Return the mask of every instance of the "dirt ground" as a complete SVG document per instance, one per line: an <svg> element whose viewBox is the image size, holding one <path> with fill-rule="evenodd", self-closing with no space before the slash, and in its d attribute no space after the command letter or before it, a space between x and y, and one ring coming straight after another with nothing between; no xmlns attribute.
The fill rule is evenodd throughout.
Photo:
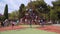
<svg viewBox="0 0 60 34"><path fill-rule="evenodd" d="M51 25L49 26L39 27L36 29L43 30L53 32L59 33L60 34L60 26L55 26ZM11 30L21 29L25 28L25 27L18 25L20 26L15 26L11 27L13 26L5 27L0 27L0 31L4 31Z"/></svg>
<svg viewBox="0 0 60 34"><path fill-rule="evenodd" d="M0 27L0 31L4 31L11 30L22 29L24 28L21 26L10 26L8 27Z"/></svg>
<svg viewBox="0 0 60 34"><path fill-rule="evenodd" d="M60 26L47 26L43 27L37 29L42 30L53 32L59 33L60 34Z"/></svg>

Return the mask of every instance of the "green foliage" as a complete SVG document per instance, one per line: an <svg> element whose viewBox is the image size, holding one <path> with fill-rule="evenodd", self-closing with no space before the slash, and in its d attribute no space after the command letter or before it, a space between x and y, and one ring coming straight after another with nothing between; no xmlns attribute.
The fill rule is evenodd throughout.
<svg viewBox="0 0 60 34"><path fill-rule="evenodd" d="M0 21L4 21L5 17L4 16L0 16Z"/></svg>
<svg viewBox="0 0 60 34"><path fill-rule="evenodd" d="M60 1L58 1L52 2L53 6L54 7L48 6L50 5L46 6L48 5L43 1L45 0L41 1L36 0L36 1L29 2L27 6L25 7L24 3L23 5L22 3L21 6L20 6L18 11L17 12L13 12L10 14L10 18L14 19L13 18L17 15L18 19L19 19L25 16L26 10L27 7L28 9L31 8L32 8L35 14L41 17L45 17L46 19L50 19L49 18L54 20L58 19L58 13L56 12L60 12ZM5 9L5 11L6 11L6 10Z"/></svg>
<svg viewBox="0 0 60 34"><path fill-rule="evenodd" d="M18 16L19 19L23 17L25 13L26 9L25 5L24 4L21 4L20 8L19 6L19 18Z"/></svg>
<svg viewBox="0 0 60 34"><path fill-rule="evenodd" d="M18 19L18 13L19 15L18 11L13 11L13 12L9 14L9 19L15 20L13 19Z"/></svg>
<svg viewBox="0 0 60 34"><path fill-rule="evenodd" d="M28 8L32 8L37 15L41 17L45 17L47 20L49 16L48 15L50 11L50 6L46 6L48 5L43 1L45 0L41 1L36 0L38 1L33 1L29 3L28 4Z"/></svg>
<svg viewBox="0 0 60 34"><path fill-rule="evenodd" d="M60 0L59 0L55 2L52 2L53 6L56 11L60 11Z"/></svg>
<svg viewBox="0 0 60 34"><path fill-rule="evenodd" d="M51 9L50 14L50 19L55 20L59 19L58 18L57 16L58 16L56 11Z"/></svg>
<svg viewBox="0 0 60 34"><path fill-rule="evenodd" d="M5 19L8 19L8 5L6 4L4 12L4 15Z"/></svg>
<svg viewBox="0 0 60 34"><path fill-rule="evenodd" d="M56 11L57 15L59 15L59 16L55 16L57 17L60 19L59 17L60 15L59 13L57 12L60 12L60 0L55 0L57 1L51 3L53 4L53 9Z"/></svg>

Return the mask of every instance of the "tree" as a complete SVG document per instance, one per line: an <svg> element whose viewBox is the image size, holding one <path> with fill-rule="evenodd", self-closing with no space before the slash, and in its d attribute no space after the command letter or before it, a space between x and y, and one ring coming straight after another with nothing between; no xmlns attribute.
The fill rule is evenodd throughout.
<svg viewBox="0 0 60 34"><path fill-rule="evenodd" d="M51 9L50 14L50 18L53 20L57 20L58 19L57 14L57 12L53 9Z"/></svg>
<svg viewBox="0 0 60 34"><path fill-rule="evenodd" d="M9 19L16 20L18 19L18 16L19 12L15 10L16 11L14 11L11 13L9 13Z"/></svg>
<svg viewBox="0 0 60 34"><path fill-rule="evenodd" d="M44 0L43 1L35 0L37 1L33 1L29 3L28 4L28 8L32 8L37 15L41 16L45 16L45 18L47 13L48 14L50 10L46 3L45 4ZM45 15L41 15L44 14L45 14Z"/></svg>
<svg viewBox="0 0 60 34"><path fill-rule="evenodd" d="M26 9L24 4L20 4L22 5L19 7L19 18L18 16L19 19L23 17L25 13Z"/></svg>
<svg viewBox="0 0 60 34"><path fill-rule="evenodd" d="M55 2L52 2L53 6L53 8L56 12L58 16L57 15L58 19L60 19L59 15L60 16L59 12L60 14L60 0L56 0Z"/></svg>
<svg viewBox="0 0 60 34"><path fill-rule="evenodd" d="M8 5L6 4L4 12L4 15L5 19L8 19Z"/></svg>
<svg viewBox="0 0 60 34"><path fill-rule="evenodd" d="M57 1L52 2L53 6L53 8L56 13L55 15L59 22L60 18L60 0L55 0ZM57 13L57 17L56 15ZM57 21L57 20L56 19L56 21Z"/></svg>

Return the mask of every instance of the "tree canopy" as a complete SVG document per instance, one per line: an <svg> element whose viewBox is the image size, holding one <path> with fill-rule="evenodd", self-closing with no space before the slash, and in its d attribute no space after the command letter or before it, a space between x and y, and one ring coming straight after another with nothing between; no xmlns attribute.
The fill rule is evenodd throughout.
<svg viewBox="0 0 60 34"><path fill-rule="evenodd" d="M4 12L4 15L5 19L8 19L8 5L6 4Z"/></svg>

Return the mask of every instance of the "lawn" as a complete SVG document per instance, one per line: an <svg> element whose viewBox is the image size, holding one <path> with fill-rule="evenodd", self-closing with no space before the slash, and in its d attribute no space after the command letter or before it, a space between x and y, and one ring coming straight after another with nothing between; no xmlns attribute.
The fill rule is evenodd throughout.
<svg viewBox="0 0 60 34"><path fill-rule="evenodd" d="M16 30L12 30L0 32L0 34L57 34L57 33L44 31L43 30L39 30L35 28L25 28L27 29L22 29Z"/></svg>

